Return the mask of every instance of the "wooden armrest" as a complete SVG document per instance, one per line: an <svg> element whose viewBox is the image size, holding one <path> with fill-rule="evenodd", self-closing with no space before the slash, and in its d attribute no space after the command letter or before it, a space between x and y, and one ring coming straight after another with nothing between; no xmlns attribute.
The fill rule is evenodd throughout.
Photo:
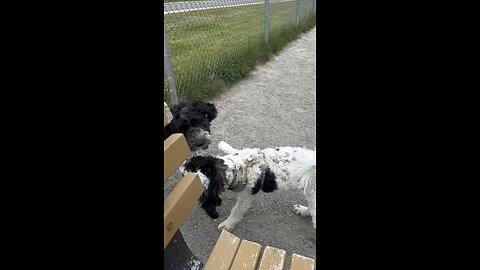
<svg viewBox="0 0 480 270"><path fill-rule="evenodd" d="M187 173L184 178L180 181L174 189L167 197L164 202L164 250L178 229L184 221L202 193L204 192L204 189L197 174L195 173Z"/></svg>
<svg viewBox="0 0 480 270"><path fill-rule="evenodd" d="M178 134L173 134L164 141L164 181L165 183L168 179L178 168L189 155L190 154L190 150L183 134L177 133Z"/></svg>

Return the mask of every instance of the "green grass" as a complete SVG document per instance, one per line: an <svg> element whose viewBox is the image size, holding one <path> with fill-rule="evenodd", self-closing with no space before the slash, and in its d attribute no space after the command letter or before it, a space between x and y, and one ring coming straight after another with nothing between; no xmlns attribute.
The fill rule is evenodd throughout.
<svg viewBox="0 0 480 270"><path fill-rule="evenodd" d="M196 2L209 1L213 1L211 0L164 0L164 3L180 2L192 2L192 1Z"/></svg>
<svg viewBox="0 0 480 270"><path fill-rule="evenodd" d="M270 22L268 47L264 40L264 5L255 5L214 9L171 14L165 15L164 22L178 96L180 101L196 99L209 100L224 89L240 79L244 78L255 65L268 59L282 48L289 42L295 40L300 33L306 31L315 25L315 16L310 16L311 2L305 2L301 7L301 22L298 28L294 26L295 18L295 2L269 4ZM165 77L164 84L165 101L169 101L169 91Z"/></svg>

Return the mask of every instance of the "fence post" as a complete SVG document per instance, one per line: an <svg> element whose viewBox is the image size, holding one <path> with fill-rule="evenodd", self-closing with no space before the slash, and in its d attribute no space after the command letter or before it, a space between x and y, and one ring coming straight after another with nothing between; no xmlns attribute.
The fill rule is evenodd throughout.
<svg viewBox="0 0 480 270"><path fill-rule="evenodd" d="M299 17L300 13L299 6L300 0L297 0L296 5L296 24L297 28L299 24Z"/></svg>
<svg viewBox="0 0 480 270"><path fill-rule="evenodd" d="M313 11L314 16L316 13L316 0L313 0L313 10L312 8Z"/></svg>
<svg viewBox="0 0 480 270"><path fill-rule="evenodd" d="M171 104L173 105L178 104L178 99L177 95L176 90L173 74L172 63L171 65L169 50L167 44L167 38L165 28L164 30L164 67L167 79L168 85L171 91Z"/></svg>
<svg viewBox="0 0 480 270"><path fill-rule="evenodd" d="M269 0L265 0L265 7L264 11L265 15L265 42L268 44L269 25Z"/></svg>

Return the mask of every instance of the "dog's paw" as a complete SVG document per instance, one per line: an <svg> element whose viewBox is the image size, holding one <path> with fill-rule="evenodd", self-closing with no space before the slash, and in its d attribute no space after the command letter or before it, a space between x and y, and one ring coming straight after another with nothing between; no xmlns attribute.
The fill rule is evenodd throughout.
<svg viewBox="0 0 480 270"><path fill-rule="evenodd" d="M301 215L302 216L306 216L310 215L309 210L308 212L308 207L307 207L300 205L294 205L293 211L297 214Z"/></svg>
<svg viewBox="0 0 480 270"><path fill-rule="evenodd" d="M234 227L234 225L230 223L226 220L222 222L221 222L218 227L219 230L225 230L229 231L233 229Z"/></svg>
<svg viewBox="0 0 480 270"><path fill-rule="evenodd" d="M218 148L223 151L226 151L223 149L228 149L229 147L229 146L226 142L222 141L221 140L218 144Z"/></svg>

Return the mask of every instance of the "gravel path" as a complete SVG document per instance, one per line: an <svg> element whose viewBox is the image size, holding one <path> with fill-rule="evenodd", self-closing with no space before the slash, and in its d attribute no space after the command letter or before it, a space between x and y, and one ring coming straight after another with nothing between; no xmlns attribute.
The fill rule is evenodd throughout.
<svg viewBox="0 0 480 270"><path fill-rule="evenodd" d="M212 123L212 134L214 141L210 148L198 154L220 155L216 145L223 139L235 148L252 147L263 148L281 146L296 146L316 149L316 27L286 47L270 61L252 71L249 77L236 84L212 102L218 107L218 117ZM285 269L289 268L292 252L316 259L316 232L313 228L310 218L297 216L292 210L294 204L306 204L300 191L278 192L268 194L261 192L257 194L252 206L232 232L240 238L256 242L264 246L270 245L287 251L287 260ZM223 195L223 205L217 208L220 216L217 220L210 219L199 206L195 206L181 228L184 237L191 250L201 261L205 263L220 233L217 227L229 214L235 203L235 195L227 190ZM165 186L164 195L168 194L180 178L177 173Z"/></svg>

